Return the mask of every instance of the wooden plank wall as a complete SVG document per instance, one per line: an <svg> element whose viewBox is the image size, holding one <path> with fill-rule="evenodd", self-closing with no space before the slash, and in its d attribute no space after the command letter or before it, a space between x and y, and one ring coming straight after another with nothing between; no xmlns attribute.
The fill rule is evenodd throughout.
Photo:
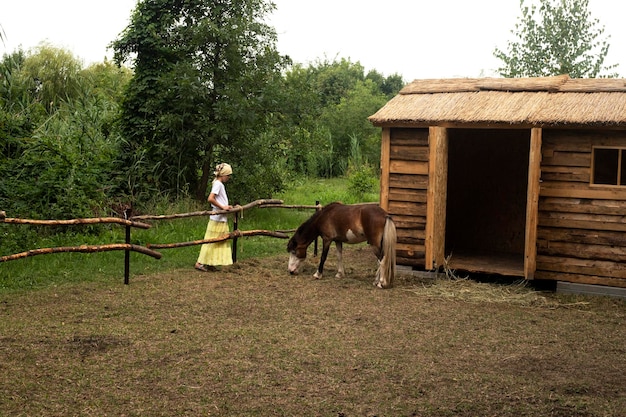
<svg viewBox="0 0 626 417"><path fill-rule="evenodd" d="M590 185L591 174L592 146L626 147L626 131L589 131L544 129L542 155L537 238L537 263L536 278L581 283L626 287L626 187Z"/></svg>
<svg viewBox="0 0 626 417"><path fill-rule="evenodd" d="M429 148L428 143L429 128L392 128L390 132L390 145L389 149L387 210L392 216L396 225L398 234L397 255L397 264L424 267L424 249L427 200Z"/></svg>

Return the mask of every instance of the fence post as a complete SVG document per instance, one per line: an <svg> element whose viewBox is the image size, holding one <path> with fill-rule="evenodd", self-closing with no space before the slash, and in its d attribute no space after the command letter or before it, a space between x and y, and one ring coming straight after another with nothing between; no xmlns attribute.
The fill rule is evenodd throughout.
<svg viewBox="0 0 626 417"><path fill-rule="evenodd" d="M232 257L233 263L237 263L237 242L238 238L236 236L233 238L232 249ZM233 225L234 232L238 230L238 226L239 212L236 212L234 216Z"/></svg>
<svg viewBox="0 0 626 417"><path fill-rule="evenodd" d="M128 285L129 283L130 258L130 250L126 249L125 252L125 267L124 280L124 284ZM127 224L125 234L125 243L130 245L131 241L131 226ZM128 221L129 208L124 211L124 219Z"/></svg>

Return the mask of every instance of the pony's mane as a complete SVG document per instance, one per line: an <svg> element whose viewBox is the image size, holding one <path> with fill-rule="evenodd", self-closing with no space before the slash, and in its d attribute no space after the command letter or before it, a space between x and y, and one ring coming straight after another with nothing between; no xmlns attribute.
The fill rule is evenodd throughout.
<svg viewBox="0 0 626 417"><path fill-rule="evenodd" d="M294 236L298 235L302 235L304 230L308 230L317 220L322 214L326 212L330 209L339 205L344 205L340 202L333 202L323 207L321 210L318 210L310 217L304 222L300 225L296 231Z"/></svg>
<svg viewBox="0 0 626 417"><path fill-rule="evenodd" d="M312 223L318 219L322 214L339 205L344 205L340 202L333 202L325 206L320 210L318 210L306 221L301 225L299 229L306 225L308 227Z"/></svg>

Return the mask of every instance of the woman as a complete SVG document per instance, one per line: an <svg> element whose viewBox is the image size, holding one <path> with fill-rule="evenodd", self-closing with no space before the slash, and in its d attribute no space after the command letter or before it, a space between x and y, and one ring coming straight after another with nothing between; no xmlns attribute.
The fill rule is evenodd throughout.
<svg viewBox="0 0 626 417"><path fill-rule="evenodd" d="M217 265L232 265L232 254L229 239L221 242L203 244L197 261L194 267L198 270L206 272L214 270ZM228 198L224 184L229 181L232 174L232 167L226 163L222 163L217 165L214 173L215 177L212 184L212 188L208 198L213 210L228 210L233 207L229 204ZM223 235L229 233L228 220L226 214L216 214L210 216L204 239L212 239Z"/></svg>

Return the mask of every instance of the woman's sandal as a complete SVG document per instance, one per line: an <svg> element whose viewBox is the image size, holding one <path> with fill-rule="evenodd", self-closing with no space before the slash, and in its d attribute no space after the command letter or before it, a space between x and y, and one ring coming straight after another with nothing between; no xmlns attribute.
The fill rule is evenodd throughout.
<svg viewBox="0 0 626 417"><path fill-rule="evenodd" d="M210 271L205 265L197 263L195 266L195 269L204 272L208 272Z"/></svg>

